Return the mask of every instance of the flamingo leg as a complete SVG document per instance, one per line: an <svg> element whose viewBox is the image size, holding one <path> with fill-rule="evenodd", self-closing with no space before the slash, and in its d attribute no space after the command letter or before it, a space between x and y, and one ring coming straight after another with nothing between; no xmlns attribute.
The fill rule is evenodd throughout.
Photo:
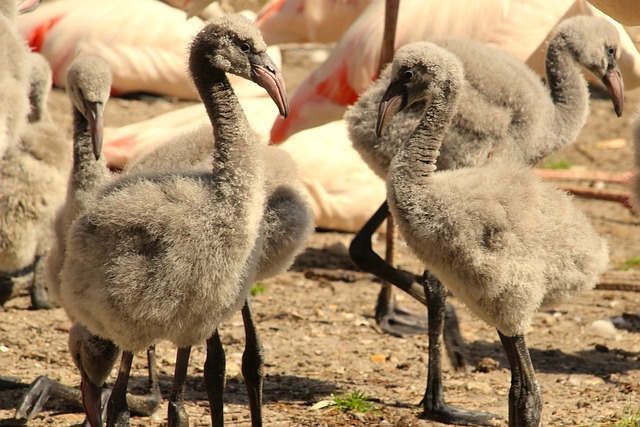
<svg viewBox="0 0 640 427"><path fill-rule="evenodd" d="M417 300L426 305L426 298L422 287L417 283L415 275L400 269L396 269L383 260L372 248L372 237L378 228L389 215L388 203L385 201L355 236L350 245L349 250L350 257L356 265L364 271L369 272L403 290Z"/></svg>
<svg viewBox="0 0 640 427"><path fill-rule="evenodd" d="M502 343L509 362L512 374L509 396L509 427L537 427L540 425L542 406L542 397L539 385L535 377L535 373L528 349L523 335L507 336L498 331Z"/></svg>
<svg viewBox="0 0 640 427"><path fill-rule="evenodd" d="M156 348L154 344L147 349L148 373L148 383L147 394L143 396L139 396L130 394L127 395L127 401L133 413L149 416L155 412L161 403L162 398L159 381L157 373L157 365Z"/></svg>
<svg viewBox="0 0 640 427"><path fill-rule="evenodd" d="M128 351L123 351L121 361L119 372L107 405L107 427L128 427L130 424L130 413L126 398L126 394L133 357L133 353Z"/></svg>
<svg viewBox="0 0 640 427"><path fill-rule="evenodd" d="M251 417L251 423L252 427L262 427L262 407L264 352L258 336L255 322L252 313L249 298L242 309L242 314L245 332L246 342L242 360L242 370L249 398Z"/></svg>
<svg viewBox="0 0 640 427"><path fill-rule="evenodd" d="M417 334L426 334L428 330L427 325L427 318L411 312L399 306L395 297L393 287L388 282L383 281L380 292L377 299L375 310L375 317L378 324L381 328L385 332L395 336L401 336ZM394 261L396 238L396 231L395 222L392 215L388 214L386 218L387 224L386 244L385 253L385 261L388 265L393 266Z"/></svg>
<svg viewBox="0 0 640 427"><path fill-rule="evenodd" d="M389 283L405 292L426 306L427 300L423 287L417 283L421 280L409 272L393 267L380 257L372 248L372 236L389 215L388 205L386 200L355 236L350 245L349 250L350 257L359 268L375 275L385 281L379 294L376 306L376 320L384 331L393 335L401 336L417 330L410 325L416 324L415 316L401 309L395 304ZM445 303L445 332L444 337L446 348L455 369L462 370L466 366L465 346L460 331L455 308L449 303ZM428 332L424 319L420 318L417 323L420 333ZM405 324L409 326L405 330Z"/></svg>
<svg viewBox="0 0 640 427"><path fill-rule="evenodd" d="M189 427L189 419L184 406L184 397L187 372L191 349L191 346L179 348L177 354L173 385L168 406L168 427Z"/></svg>
<svg viewBox="0 0 640 427"><path fill-rule="evenodd" d="M445 402L442 381L441 354L441 337L443 333L446 307L446 299L447 293L440 281L436 279L427 272L424 272L424 288L428 301L429 333L429 348L427 386L422 402L423 410L422 417L444 423L460 425L472 425L495 426L494 420L501 418L497 415L488 413L469 411L452 406Z"/></svg>
<svg viewBox="0 0 640 427"><path fill-rule="evenodd" d="M44 264L42 261L46 255L46 254L36 256L34 263L34 269L32 286L30 288L30 293L31 305L33 309L51 309L57 307L50 299L45 286L44 275Z"/></svg>
<svg viewBox="0 0 640 427"><path fill-rule="evenodd" d="M217 329L211 338L207 339L207 356L204 369L204 379L209 401L212 423L212 427L222 427L224 424L223 401L223 393L225 386L225 378L226 360L224 351Z"/></svg>

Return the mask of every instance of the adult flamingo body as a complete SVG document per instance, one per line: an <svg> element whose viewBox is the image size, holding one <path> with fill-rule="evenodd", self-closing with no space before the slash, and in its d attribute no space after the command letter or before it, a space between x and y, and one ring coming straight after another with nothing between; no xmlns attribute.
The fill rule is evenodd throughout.
<svg viewBox="0 0 640 427"><path fill-rule="evenodd" d="M404 0L400 2L395 48L417 41L438 37L474 39L500 48L526 63L544 77L544 53L547 40L552 29L562 20L575 15L595 15L606 16L582 0L560 0L550 3L537 0L518 1L512 0L484 0L466 3L464 9L454 2L441 2L433 0ZM296 132L341 118L347 106L353 104L378 74L378 59L383 29L384 1L374 0L362 13L343 36L332 51L328 59L302 82L291 100L291 114L287 120L276 119L271 131L271 143L281 143ZM629 36L621 25L607 17L616 27L621 37L621 56L619 63L627 89L632 89L640 85L640 56Z"/></svg>
<svg viewBox="0 0 640 427"><path fill-rule="evenodd" d="M373 0L272 0L257 13L256 22L268 44L317 42L322 43L330 43L338 41L344 33Z"/></svg>
<svg viewBox="0 0 640 427"><path fill-rule="evenodd" d="M120 95L135 92L144 92L193 100L199 100L197 93L189 78L185 61L188 44L204 25L203 20L197 17L187 20L182 11L156 0L111 0L107 2L99 0L59 0L44 3L32 13L19 16L17 20L18 31L28 42L31 48L46 57L52 67L54 84L65 89L67 72L77 54L94 54L105 59L113 71L112 95ZM239 97L262 95L263 91L256 85L234 76L229 77ZM278 47L270 47L268 53L280 67L280 53Z"/></svg>

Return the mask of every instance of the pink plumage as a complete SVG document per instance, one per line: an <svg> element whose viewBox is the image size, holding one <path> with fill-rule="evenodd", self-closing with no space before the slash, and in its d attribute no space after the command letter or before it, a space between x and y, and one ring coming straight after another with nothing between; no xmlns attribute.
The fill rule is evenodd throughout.
<svg viewBox="0 0 640 427"><path fill-rule="evenodd" d="M462 6L455 2L446 2L435 0L401 0L400 5L395 48L411 42L441 37L454 37L474 39L503 49L526 63L542 76L546 40L553 27L563 19L580 14L601 14L583 0L559 0L552 2L540 0L481 0L466 3ZM359 94L366 89L376 76L383 32L384 0L373 0L337 43L327 60L304 80L290 101L291 113L287 120L276 119L271 131L271 143L281 143L296 132L341 118L347 106L355 102ZM640 85L640 56L631 39L621 26L613 21L620 32L622 52L620 66L628 90ZM286 5L290 1L280 0Z"/></svg>

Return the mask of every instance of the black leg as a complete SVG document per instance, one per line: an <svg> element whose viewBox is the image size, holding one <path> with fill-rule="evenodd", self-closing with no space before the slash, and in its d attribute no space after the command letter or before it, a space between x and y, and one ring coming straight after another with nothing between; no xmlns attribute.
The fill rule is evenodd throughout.
<svg viewBox="0 0 640 427"><path fill-rule="evenodd" d="M168 427L188 427L189 421L184 405L184 401L185 385L189 360L190 356L191 346L179 348L177 354L175 371L173 385L168 407Z"/></svg>
<svg viewBox="0 0 640 427"><path fill-rule="evenodd" d="M387 263L377 254L373 250L371 240L378 227L382 224L389 214L387 202L384 202L356 235L350 244L349 251L350 257L357 266L364 271L371 273L403 290L422 303L426 305L426 299L423 289L416 281L417 278L411 273L398 269L394 268Z"/></svg>
<svg viewBox="0 0 640 427"><path fill-rule="evenodd" d="M249 399L252 427L262 427L262 401L264 354L263 349L257 334L257 329L252 315L249 298L242 309L242 313L245 332L245 336L246 342L242 360L242 371L248 393Z"/></svg>
<svg viewBox="0 0 640 427"><path fill-rule="evenodd" d="M509 427L537 427L540 425L542 406L542 397L539 385L535 377L535 373L523 335L507 336L498 331L501 340L509 361L511 367L512 375L511 386L509 396Z"/></svg>
<svg viewBox="0 0 640 427"><path fill-rule="evenodd" d="M517 405L518 397L521 392L521 375L519 366L513 343L513 341L498 331L499 336L506 354L510 366L511 374L511 382L509 394L509 426L515 426L516 424Z"/></svg>
<svg viewBox="0 0 640 427"><path fill-rule="evenodd" d="M458 371L464 371L467 364L466 352L466 345L460 332L458 318L454 306L447 302L445 306L444 326L443 337L445 348L455 370ZM439 280L431 275L432 280Z"/></svg>
<svg viewBox="0 0 640 427"><path fill-rule="evenodd" d="M157 364L155 346L154 344L147 349L148 373L148 386L146 395L141 395L127 394L127 403L132 413L144 416L150 416L157 410L160 405L162 398L160 387L157 375Z"/></svg>
<svg viewBox="0 0 640 427"><path fill-rule="evenodd" d="M428 304L429 330L429 348L427 385L424 397L421 403L423 407L422 417L440 422L459 425L477 425L492 426L496 425L492 421L501 417L493 414L463 410L447 404L444 399L441 363L441 338L444 328L444 323L447 293L441 283L427 272L424 273L424 289L427 296Z"/></svg>
<svg viewBox="0 0 640 427"><path fill-rule="evenodd" d="M362 269L370 272L381 278L383 282L375 307L375 315L377 323L384 332L396 336L403 336L427 332L426 319L409 312L398 307L390 283L408 291L411 295L420 300L421 289L415 284L413 275L398 269L393 268L391 264L378 256L372 249L371 240L374 233L383 222L387 219L387 259L392 257L395 241L395 229L392 218L389 213L386 201L380 207L357 234L353 240L349 249L352 260Z"/></svg>
<svg viewBox="0 0 640 427"><path fill-rule="evenodd" d="M0 271L0 306L2 306L9 300L14 296L14 291L15 285L12 276L7 272Z"/></svg>
<svg viewBox="0 0 640 427"><path fill-rule="evenodd" d="M123 351L119 372L118 376L114 385L113 390L107 405L107 427L128 427L130 424L130 415L129 408L127 404L126 394L129 378L133 357L133 353L127 351Z"/></svg>
<svg viewBox="0 0 640 427"><path fill-rule="evenodd" d="M51 309L58 306L52 302L49 297L48 292L45 286L44 271L44 263L41 261L44 259L44 255L42 256L36 256L34 263L34 269L32 286L30 288L31 307L36 310L41 309Z"/></svg>
<svg viewBox="0 0 640 427"><path fill-rule="evenodd" d="M212 427L222 427L224 424L224 417L223 408L224 404L223 397L225 385L225 378L226 360L224 351L217 329L211 338L207 339L207 356L204 371L204 377L211 413Z"/></svg>
<svg viewBox="0 0 640 427"><path fill-rule="evenodd" d="M383 280L404 291L426 306L427 300L423 287L417 283L423 280L406 271L392 267L373 251L371 240L374 233L389 215L388 205L386 200L356 235L350 245L349 252L352 259L357 266L364 271L370 272ZM449 355L456 370L464 370L466 361L464 341L459 330L456 314L452 305L447 304L445 323L446 338L445 343ZM380 293L376 309L376 316L379 324L384 328L378 318L394 321L402 318L402 311L394 306L394 300L386 295L384 286ZM398 336L403 334L399 326L391 329L396 331ZM392 312L400 314L396 318L383 314ZM378 311L379 307L381 311L379 315ZM391 330L386 328L387 333Z"/></svg>

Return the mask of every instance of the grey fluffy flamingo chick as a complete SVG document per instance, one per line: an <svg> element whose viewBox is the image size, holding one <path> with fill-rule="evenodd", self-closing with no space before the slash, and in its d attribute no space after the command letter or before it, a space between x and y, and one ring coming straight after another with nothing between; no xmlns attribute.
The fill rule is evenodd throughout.
<svg viewBox="0 0 640 427"><path fill-rule="evenodd" d="M84 55L75 59L67 74L67 92L72 105L73 127L73 166L68 186L65 204L58 212L55 223L55 242L45 260L45 277L49 294L55 302L59 302L60 276L66 249L65 237L72 222L90 203L98 189L107 183L111 177L104 159L100 157L102 138L104 108L108 100L111 87L111 71L107 62L98 56ZM69 335L69 349L73 360L80 371L82 380L80 397L74 390L43 376L37 378L25 394L15 414L16 419L28 421L38 413L50 395L75 403L82 399L89 405L101 404L100 396L108 392L103 386L120 351L113 343L91 335L81 324L75 322ZM150 415L159 404L161 398L155 371L155 348L148 349L149 367L149 392L146 396L129 396L130 404L136 413ZM94 425L98 423L95 418L100 412L100 406L85 409L90 423Z"/></svg>
<svg viewBox="0 0 640 427"><path fill-rule="evenodd" d="M67 251L61 276L61 297L72 316L93 334L112 341L124 350L119 373L108 406L107 425L128 425L129 414L125 394L133 353L161 340L168 340L178 347L174 386L169 403L169 422L173 425L184 425L188 422L183 403L184 384L191 345L212 337L218 326L244 304L255 275L262 243L261 226L265 200L263 163L258 154L259 141L250 127L225 74L229 72L254 81L265 88L285 117L288 110L284 85L279 71L265 52L266 47L258 31L247 19L235 14L208 23L192 41L189 56L189 69L212 123L216 147L208 172L171 172L127 174L103 190L92 205L74 221L67 237Z"/></svg>
<svg viewBox="0 0 640 427"><path fill-rule="evenodd" d="M546 58L546 85L540 80L539 76L520 61L497 49L469 40L446 39L433 41L454 54L464 63L466 85L462 90L460 106L444 139L437 165L442 170L482 164L495 157L508 158L531 165L557 150L573 142L584 125L589 112L589 90L581 69L587 69L602 81L609 91L616 113L622 114L624 99L623 83L617 63L619 55L619 37L615 28L603 18L582 16L565 20L555 28L547 47ZM424 113L426 102L417 102L389 121L385 134L379 140L375 135L375 123L377 119L377 105L389 81L388 68L361 96L345 115L353 146L376 174L385 179L391 159ZM384 263L371 249L371 236L388 215L388 208L385 202L358 234L352 243L350 253L358 266L377 275L414 295L421 291L412 283L413 277L394 270ZM389 304L385 302L377 304L376 311L386 311L385 317L393 319L395 314L384 307Z"/></svg>
<svg viewBox="0 0 640 427"><path fill-rule="evenodd" d="M604 239L596 233L585 214L578 209L567 194L544 183L527 168L514 161L497 159L484 165L434 173L440 149L463 98L465 81L463 65L456 56L434 44L424 42L405 46L397 52L391 71L391 82L381 100L377 132L382 132L390 116L419 101L428 103L423 116L391 162L387 178L389 206L407 243L432 274L436 277L476 315L497 330L511 366L512 376L509 398L509 426L536 427L540 425L542 398L523 335L536 311L549 308L568 300L578 292L593 288L609 264L608 247ZM447 405L443 399L438 358L431 348L437 348L442 326L444 291L440 283L427 277L424 291L429 297L430 334L429 374L423 404L425 417L458 424L460 410Z"/></svg>
<svg viewBox="0 0 640 427"><path fill-rule="evenodd" d="M18 135L2 134L0 138L8 137L8 144L0 163L0 304L13 297L16 283L26 278L34 308L51 308L50 303L46 294L43 275L43 260L53 242L53 222L57 211L64 201L68 176L71 166L71 146L62 129L50 120L45 107L51 84L51 75L48 66L37 53L27 53L23 59L28 70L27 79L23 84L27 90L18 97L8 101L0 109L10 108L11 129L18 129ZM30 98L34 101L29 118L29 110L21 111L21 104L29 105ZM6 91L14 91L17 86L13 86ZM3 49L10 49L10 43Z"/></svg>
<svg viewBox="0 0 640 427"><path fill-rule="evenodd" d="M255 280L264 280L286 270L292 263L295 257L303 248L313 229L313 213L309 205L294 161L288 153L276 147L263 145L259 149L259 155L265 166L265 181L266 203L261 225L262 245ZM183 134L130 163L123 171L124 175L143 173L160 173L178 170L200 173L207 170L213 159L215 144L210 125L205 125ZM248 298L242 310L246 336L246 347L243 357L242 371L248 390L253 421L260 419L262 395L262 381L263 357ZM208 355L205 367L205 379L211 384L210 393L212 425L219 426L223 424L223 397L220 391L224 388L225 366L224 354L217 330L213 337L207 340Z"/></svg>

